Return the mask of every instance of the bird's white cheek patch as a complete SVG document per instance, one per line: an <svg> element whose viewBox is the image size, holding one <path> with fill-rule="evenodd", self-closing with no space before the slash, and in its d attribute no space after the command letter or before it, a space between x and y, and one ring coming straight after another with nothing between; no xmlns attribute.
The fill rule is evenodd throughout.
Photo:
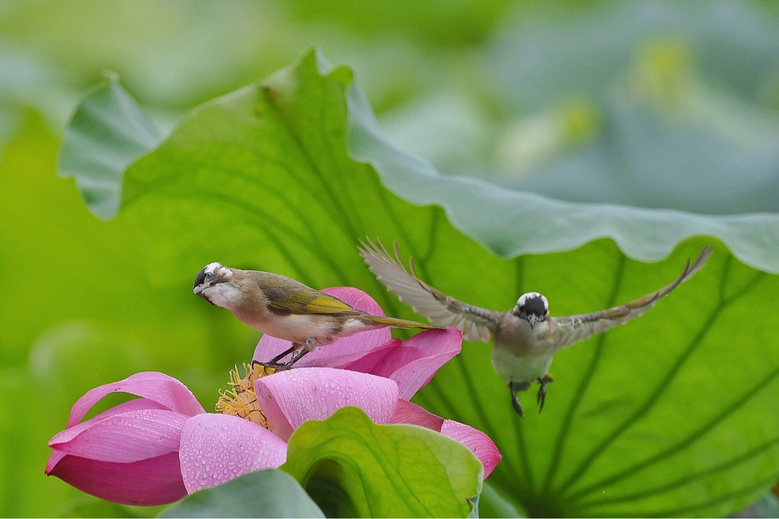
<svg viewBox="0 0 779 519"><path fill-rule="evenodd" d="M219 284L208 288L203 291L206 297L215 305L227 308L232 308L238 304L241 296L239 291L228 285L224 284Z"/></svg>

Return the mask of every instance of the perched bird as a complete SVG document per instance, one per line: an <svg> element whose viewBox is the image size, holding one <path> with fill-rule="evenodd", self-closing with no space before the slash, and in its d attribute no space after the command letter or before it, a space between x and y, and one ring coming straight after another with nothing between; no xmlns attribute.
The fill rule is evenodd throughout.
<svg viewBox="0 0 779 519"><path fill-rule="evenodd" d="M494 342L491 358L495 371L509 383L513 407L519 415L524 415L516 392L527 390L534 381L541 383L537 397L540 412L543 408L547 389L546 384L552 381L548 373L554 354L559 350L638 317L701 269L711 254L711 248L707 245L692 264L688 261L683 273L672 283L652 293L619 306L596 312L565 317L550 317L548 300L539 292L529 292L521 295L512 309L502 312L485 309L459 301L418 279L414 269L413 260L409 260L410 272L404 267L396 243L394 259L381 244L377 245L368 239L369 244L361 243L360 253L370 269L383 284L402 301L437 325L456 327L462 331L465 339L472 341Z"/></svg>
<svg viewBox="0 0 779 519"><path fill-rule="evenodd" d="M242 322L263 333L292 342L293 347L262 365L278 369L287 369L316 347L327 345L339 339L359 332L388 326L409 329L429 329L438 327L406 320L376 316L356 309L337 298L311 288L293 279L273 273L229 268L215 262L207 265L197 274L194 284L194 293L214 305L228 309ZM281 359L291 354L290 360L280 364Z"/></svg>

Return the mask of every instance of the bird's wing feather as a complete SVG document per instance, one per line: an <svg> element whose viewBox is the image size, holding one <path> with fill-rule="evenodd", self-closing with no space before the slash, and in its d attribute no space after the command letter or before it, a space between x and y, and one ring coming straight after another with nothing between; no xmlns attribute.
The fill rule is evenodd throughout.
<svg viewBox="0 0 779 519"><path fill-rule="evenodd" d="M265 287L264 292L268 300L268 306L273 312L281 314L339 314L360 313L351 306L337 298L310 288L300 283L300 288L296 290L288 288L284 290L278 290L271 287Z"/></svg>
<svg viewBox="0 0 779 519"><path fill-rule="evenodd" d="M461 330L465 339L472 341L478 340L489 342L498 322L500 313L467 304L451 297L418 279L413 268L413 263L410 259L410 272L406 270L399 258L398 247L395 243L395 259L391 257L380 241L378 246L368 239L368 244L361 243L360 253L369 268L383 284L403 302L409 305L417 312L426 317L434 324L447 327L455 327Z"/></svg>
<svg viewBox="0 0 779 519"><path fill-rule="evenodd" d="M586 339L595 334L603 332L613 327L624 324L641 315L676 288L680 284L690 278L705 266L705 262L712 254L711 247L706 245L692 265L688 262L682 274L672 283L652 293L624 304L597 312L570 316L551 318L556 322L559 335L558 348L563 348Z"/></svg>

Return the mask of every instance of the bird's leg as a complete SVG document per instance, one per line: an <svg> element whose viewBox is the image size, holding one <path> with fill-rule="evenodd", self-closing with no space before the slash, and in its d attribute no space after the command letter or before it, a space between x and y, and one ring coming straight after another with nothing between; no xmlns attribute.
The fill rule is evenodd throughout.
<svg viewBox="0 0 779 519"><path fill-rule="evenodd" d="M548 374L537 379L541 386L540 387L537 396L537 402L539 406L539 413L541 412L544 406L546 393L547 391L546 384L552 382L553 380Z"/></svg>
<svg viewBox="0 0 779 519"><path fill-rule="evenodd" d="M259 362L259 364L266 368L270 368L276 371L281 371L289 369L304 356L315 349L318 345L316 339L310 338L306 338L303 343L293 343L292 347L279 354L267 362ZM284 363L280 363L280 360L290 354L292 354L289 360Z"/></svg>
<svg viewBox="0 0 779 519"><path fill-rule="evenodd" d="M316 339L310 337L305 339L303 346L306 350L308 352L313 351L317 346L318 345Z"/></svg>
<svg viewBox="0 0 779 519"><path fill-rule="evenodd" d="M305 344L294 343L291 348L288 349L276 356L267 362L259 362L259 364L266 368L270 368L276 371L280 371L289 369L306 354L313 350L310 346L309 341L314 342L314 348L315 346L315 341L307 339ZM280 362L283 358L291 354L291 359L284 363Z"/></svg>
<svg viewBox="0 0 779 519"><path fill-rule="evenodd" d="M522 408L517 395L517 392L527 390L530 384L527 382L522 382L510 381L509 386L511 394L511 399L512 405L519 416L523 418L524 414Z"/></svg>
<svg viewBox="0 0 779 519"><path fill-rule="evenodd" d="M293 345L292 347L284 351L267 362L265 363L259 363L266 367L272 367L277 368L280 366L279 361L283 358L295 351L295 346Z"/></svg>
<svg viewBox="0 0 779 519"><path fill-rule="evenodd" d="M301 358L312 351L306 348L300 348L297 352L293 354L289 361L287 363L283 364L276 369L281 370L286 370L292 368L294 364L298 362Z"/></svg>

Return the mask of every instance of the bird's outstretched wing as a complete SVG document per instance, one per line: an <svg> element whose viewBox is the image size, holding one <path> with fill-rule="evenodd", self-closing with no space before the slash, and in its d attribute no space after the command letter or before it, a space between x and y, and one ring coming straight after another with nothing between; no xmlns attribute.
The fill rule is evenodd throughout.
<svg viewBox="0 0 779 519"><path fill-rule="evenodd" d="M689 260L682 274L672 283L652 293L619 306L596 312L571 316L550 318L558 325L554 328L558 330L559 336L557 343L558 349L566 347L616 326L621 325L641 315L676 288L680 284L690 278L705 266L705 262L712 255L711 246L705 246L693 264Z"/></svg>
<svg viewBox="0 0 779 519"><path fill-rule="evenodd" d="M409 260L410 273L403 265L400 259L397 243L394 244L395 258L391 257L380 241L378 245L369 240L367 245L361 242L360 253L369 268L383 284L403 302L409 305L417 312L426 317L433 323L440 326L455 327L461 330L466 340L490 342L501 313L469 305L451 297L418 279L414 271L413 260Z"/></svg>

